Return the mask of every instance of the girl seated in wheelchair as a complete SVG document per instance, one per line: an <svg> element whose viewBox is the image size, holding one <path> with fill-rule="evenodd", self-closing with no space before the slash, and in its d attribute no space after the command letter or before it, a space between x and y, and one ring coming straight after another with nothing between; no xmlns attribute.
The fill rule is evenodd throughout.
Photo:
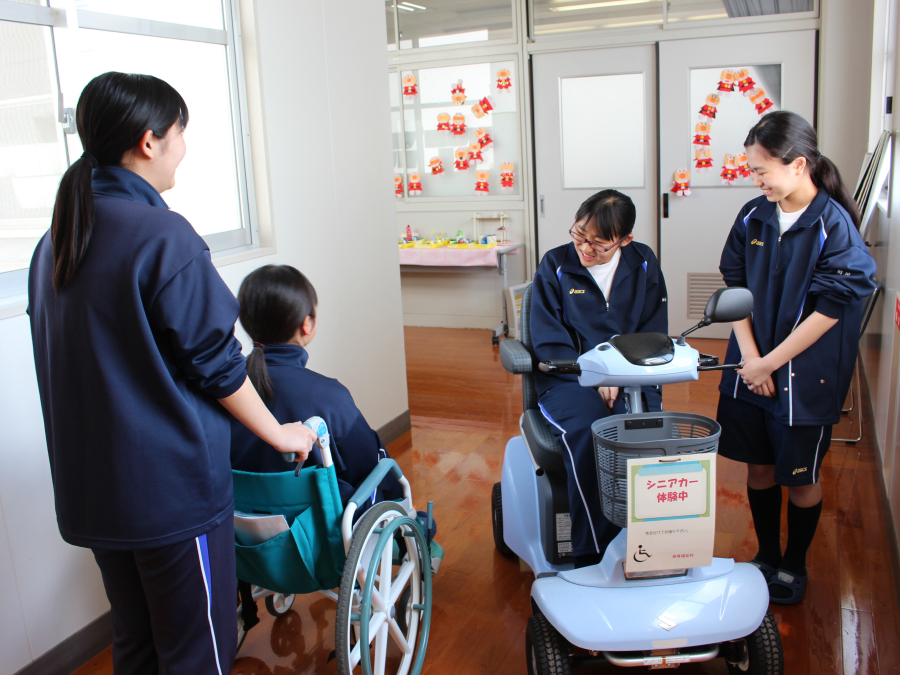
<svg viewBox="0 0 900 675"><path fill-rule="evenodd" d="M599 192L581 204L569 233L573 241L546 252L533 281L530 330L534 354L538 361L575 358L616 335L643 332L668 333L666 285L656 257L649 246L634 241L632 232L637 214L630 197L612 189ZM577 568L599 563L606 548L619 531L602 514L590 425L600 417L626 413L624 398L616 387L582 388L574 375L549 375L536 370L534 376L540 407L551 431L560 441L567 474L574 563ZM645 411L661 410L661 389L644 387Z"/></svg>

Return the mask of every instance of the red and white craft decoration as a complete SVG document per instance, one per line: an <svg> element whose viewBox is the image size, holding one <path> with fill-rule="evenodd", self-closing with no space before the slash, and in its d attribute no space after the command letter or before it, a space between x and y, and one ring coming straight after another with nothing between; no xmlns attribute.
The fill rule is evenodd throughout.
<svg viewBox="0 0 900 675"><path fill-rule="evenodd" d="M465 90L462 79L459 79L456 84L451 85L451 101L456 105L461 105L465 104L466 100Z"/></svg>
<svg viewBox="0 0 900 675"><path fill-rule="evenodd" d="M720 102L720 98L716 93L712 93L707 96L704 104L699 111L698 117L702 122L705 118L711 120L716 118L717 108Z"/></svg>
<svg viewBox="0 0 900 675"><path fill-rule="evenodd" d="M707 147L705 148L697 148L695 151L695 163L694 167L696 171L704 173L711 171L713 167L713 161L711 157L711 149Z"/></svg>
<svg viewBox="0 0 900 675"><path fill-rule="evenodd" d="M403 185L402 176L399 174L395 174L394 178L395 196L397 198L403 198Z"/></svg>
<svg viewBox="0 0 900 675"><path fill-rule="evenodd" d="M474 167L479 163L483 163L483 158L480 144L477 141L470 144L468 151L468 161L469 165Z"/></svg>
<svg viewBox="0 0 900 675"><path fill-rule="evenodd" d="M489 171L483 170L477 170L476 177L475 191L480 196L486 196L489 192Z"/></svg>
<svg viewBox="0 0 900 675"><path fill-rule="evenodd" d="M698 122L695 126L695 135L692 144L696 147L708 147L710 143L711 122L707 121L705 122Z"/></svg>
<svg viewBox="0 0 900 675"><path fill-rule="evenodd" d="M674 172L673 186L670 191L679 196L685 197L691 194L690 185L690 171L686 169L679 169Z"/></svg>
<svg viewBox="0 0 900 675"><path fill-rule="evenodd" d="M483 126L475 130L476 139L480 146L482 150L486 150L493 146L493 141L490 135Z"/></svg>
<svg viewBox="0 0 900 675"><path fill-rule="evenodd" d="M750 77L748 69L744 68L736 72L734 78L738 89L744 96L748 96L751 91L756 87L756 84L752 77Z"/></svg>
<svg viewBox="0 0 900 675"><path fill-rule="evenodd" d="M737 168L738 173L741 179L746 180L750 180L751 172L748 162L747 155L743 152L742 152L735 155L735 165Z"/></svg>
<svg viewBox="0 0 900 675"><path fill-rule="evenodd" d="M486 96L476 103L471 109L476 118L482 118L494 109L494 100L490 97Z"/></svg>
<svg viewBox="0 0 900 675"><path fill-rule="evenodd" d="M735 155L731 154L726 154L723 161L723 166L720 175L721 176L723 185L733 185L738 176L737 166L735 163Z"/></svg>
<svg viewBox="0 0 900 675"><path fill-rule="evenodd" d="M501 171L500 178L501 186L501 190L505 192L513 191L515 182L514 179L514 164L511 162L503 162L500 167Z"/></svg>
<svg viewBox="0 0 900 675"><path fill-rule="evenodd" d="M406 102L410 102L414 101L415 97L418 93L417 88L416 77L411 73L407 73L402 77L403 85L403 97Z"/></svg>
<svg viewBox="0 0 900 675"><path fill-rule="evenodd" d="M429 159L429 167L431 171L432 176L439 176L444 173L444 168L441 159L436 156Z"/></svg>
<svg viewBox="0 0 900 675"><path fill-rule="evenodd" d="M449 135L451 131L450 124L451 117L450 117L449 113L443 112L437 115L437 131L442 135Z"/></svg>
<svg viewBox="0 0 900 675"><path fill-rule="evenodd" d="M721 72L720 79L717 88L717 90L721 96L728 96L735 91L735 75L733 71L725 69Z"/></svg>
<svg viewBox="0 0 900 675"><path fill-rule="evenodd" d="M467 150L465 147L455 148L454 155L454 171L465 171L469 169L469 164Z"/></svg>
<svg viewBox="0 0 900 675"><path fill-rule="evenodd" d="M419 172L413 172L409 174L408 190L408 194L417 196L421 194L422 190L421 178Z"/></svg>
<svg viewBox="0 0 900 675"><path fill-rule="evenodd" d="M501 92L507 92L511 89L510 69L503 68L497 71L496 89Z"/></svg>
<svg viewBox="0 0 900 675"><path fill-rule="evenodd" d="M465 116L461 113L453 114L452 122L450 126L450 129L453 135L465 135L466 131Z"/></svg>
<svg viewBox="0 0 900 675"><path fill-rule="evenodd" d="M758 88L751 91L749 96L750 102L754 104L759 115L762 115L774 105L772 101L767 98L765 92L762 88Z"/></svg>

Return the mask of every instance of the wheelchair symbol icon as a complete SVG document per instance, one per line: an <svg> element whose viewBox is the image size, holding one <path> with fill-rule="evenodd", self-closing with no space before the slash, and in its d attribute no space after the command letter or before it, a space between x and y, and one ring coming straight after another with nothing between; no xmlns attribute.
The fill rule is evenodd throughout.
<svg viewBox="0 0 900 675"><path fill-rule="evenodd" d="M638 563L646 562L651 556L640 544L637 551L633 556L634 561Z"/></svg>

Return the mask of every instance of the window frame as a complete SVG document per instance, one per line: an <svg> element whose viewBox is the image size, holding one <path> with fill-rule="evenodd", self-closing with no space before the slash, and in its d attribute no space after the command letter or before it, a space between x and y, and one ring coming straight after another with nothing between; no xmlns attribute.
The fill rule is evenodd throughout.
<svg viewBox="0 0 900 675"><path fill-rule="evenodd" d="M429 54L437 52L444 52L455 49L464 49L476 47L491 47L501 45L515 45L519 44L519 38L523 31L520 25L518 7L522 0L509 0L512 37L506 38L439 45L424 47L401 48L398 2L402 0L391 0L392 15L389 20L393 23L396 46L395 50L387 50L387 53L395 58L406 55L415 54L418 59L427 60ZM527 0L530 6L531 0Z"/></svg>
<svg viewBox="0 0 900 675"><path fill-rule="evenodd" d="M52 34L57 91L61 99L67 93L62 81L76 79L69 75L67 79L61 73L60 63L77 58L66 45L67 39L78 34L65 31L93 30L221 45L225 47L225 53L236 165L241 228L202 236L214 257L240 255L261 248L254 178L243 49L241 35L240 0L220 0L223 14L223 30L76 9L73 0L56 0L59 6L29 5L9 0L0 0L0 20L47 27ZM18 298L26 294L28 267L0 273L0 300ZM74 161L67 137L65 150L68 166ZM73 98L65 96L66 105L74 106ZM88 82L80 81L82 88ZM54 0L41 0L51 4Z"/></svg>

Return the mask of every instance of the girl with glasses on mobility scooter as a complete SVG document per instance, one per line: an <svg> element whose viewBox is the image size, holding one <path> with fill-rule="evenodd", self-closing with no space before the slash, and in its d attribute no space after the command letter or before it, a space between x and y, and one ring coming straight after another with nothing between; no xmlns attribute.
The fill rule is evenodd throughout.
<svg viewBox="0 0 900 675"><path fill-rule="evenodd" d="M233 332L239 305L213 266L208 247L185 218L169 210L160 194L175 186L175 173L186 152L183 133L188 121L188 107L175 89L156 77L110 72L90 80L79 98L75 122L85 153L70 166L60 181L50 230L36 246L29 273L29 315L60 533L69 544L92 548L112 610L114 673L185 675L230 672L235 655L233 494L229 449L229 411L272 447L306 457L316 436L301 424L279 424L263 404L246 376L245 360Z"/></svg>
<svg viewBox="0 0 900 675"><path fill-rule="evenodd" d="M764 194L743 206L730 232L721 259L720 270L727 285L750 288L756 301L752 317L735 323L725 361L743 363L742 371L723 371L717 417L722 429L719 454L748 464L748 499L760 548L753 561L768 581L771 602L794 605L803 599L807 582L806 557L822 510L821 465L830 443L833 424L838 422L856 362L864 298L874 291L875 265L858 231L859 214L834 164L818 152L816 132L801 116L785 111L768 113L750 131L744 143L754 182ZM783 486L788 487L788 538L784 555L779 545Z"/></svg>
<svg viewBox="0 0 900 675"><path fill-rule="evenodd" d="M632 232L636 217L635 207L629 197L612 189L599 192L581 204L570 232L573 242L547 251L534 278L531 308L531 335L536 361L575 359L615 335L642 332L668 333L666 286L656 257L649 246L634 241ZM550 429L561 441L563 460L567 473L574 563L577 568L599 563L606 549L620 529L607 521L602 513L590 424L604 416L626 413L625 401L616 387L582 388L574 375L549 375L536 370L534 376L540 407ZM661 410L660 387L644 387L645 411Z"/></svg>

